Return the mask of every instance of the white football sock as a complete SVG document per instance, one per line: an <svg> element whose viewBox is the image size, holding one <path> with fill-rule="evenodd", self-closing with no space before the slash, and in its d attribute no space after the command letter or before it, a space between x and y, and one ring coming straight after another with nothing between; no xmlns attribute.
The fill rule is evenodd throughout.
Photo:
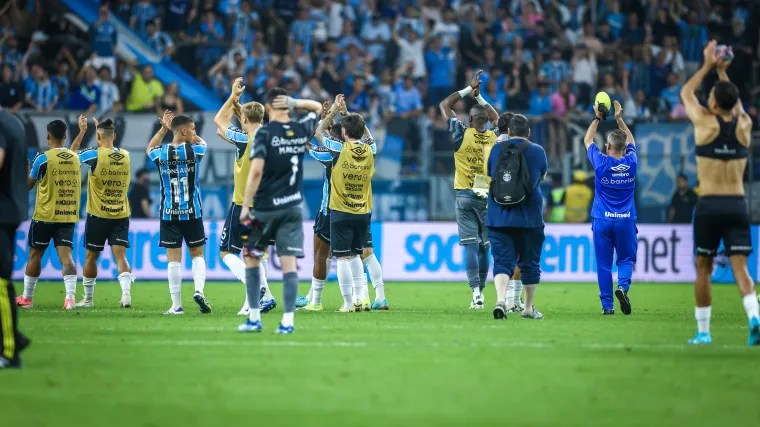
<svg viewBox="0 0 760 427"><path fill-rule="evenodd" d="M509 308L513 306L515 302L514 293L515 281L513 280L509 280L507 285L506 298L506 304L507 308Z"/></svg>
<svg viewBox="0 0 760 427"><path fill-rule="evenodd" d="M338 259L337 264L338 281L345 307L351 307L353 303L352 302L353 277L349 259Z"/></svg>
<svg viewBox="0 0 760 427"><path fill-rule="evenodd" d="M77 283L77 275L65 275L63 277L67 299L75 299Z"/></svg>
<svg viewBox="0 0 760 427"><path fill-rule="evenodd" d="M123 296L130 296L131 289L131 285L134 281L134 276L129 272L126 272L119 274L118 279L122 292Z"/></svg>
<svg viewBox="0 0 760 427"><path fill-rule="evenodd" d="M182 306L181 297L181 291L182 279L181 266L180 262L169 262L167 270L168 274L169 288L172 301L172 308L178 308Z"/></svg>
<svg viewBox="0 0 760 427"><path fill-rule="evenodd" d="M364 266L360 257L361 256L354 256L350 261L350 265L353 281L353 287L354 303L361 303L362 299L363 292L362 283L365 282L366 284L366 278L364 270Z"/></svg>
<svg viewBox="0 0 760 427"><path fill-rule="evenodd" d="M230 270L236 278L245 284L245 270L246 266L244 261L237 256L231 253L223 256L223 262Z"/></svg>
<svg viewBox="0 0 760 427"><path fill-rule="evenodd" d="M711 307L710 305L706 307L695 307L695 318L697 322L698 328L698 333L710 333Z"/></svg>
<svg viewBox="0 0 760 427"><path fill-rule="evenodd" d="M760 318L759 309L759 305L756 292L752 292L751 294L744 296L742 300L748 319L756 318Z"/></svg>
<svg viewBox="0 0 760 427"><path fill-rule="evenodd" d="M282 319L281 323L283 327L289 327L294 325L294 312L289 312L291 313L283 313Z"/></svg>
<svg viewBox="0 0 760 427"><path fill-rule="evenodd" d="M521 302L521 297L523 290L523 285L524 287L522 280L515 280L513 293L514 291L514 303L519 305Z"/></svg>
<svg viewBox="0 0 760 427"><path fill-rule="evenodd" d="M94 295L94 289L96 282L96 278L89 278L83 277L84 299L85 300L92 300Z"/></svg>
<svg viewBox="0 0 760 427"><path fill-rule="evenodd" d="M206 265L205 261L203 257L196 257L192 259L192 271L195 288L196 292L204 293L205 284L206 276Z"/></svg>
<svg viewBox="0 0 760 427"><path fill-rule="evenodd" d="M307 295L307 299L314 305L320 305L322 300L322 294L325 282L325 280L315 279L317 278L312 278L312 283L310 292L311 296L311 300Z"/></svg>
<svg viewBox="0 0 760 427"><path fill-rule="evenodd" d="M249 320L252 322L260 321L261 317L260 313L260 309L259 307L253 308L252 306L249 310Z"/></svg>
<svg viewBox="0 0 760 427"><path fill-rule="evenodd" d="M325 262L326 266L326 274L327 272L326 279L329 277L330 272L332 264L332 258L330 257L328 257Z"/></svg>
<svg viewBox="0 0 760 427"><path fill-rule="evenodd" d="M477 288L472 289L472 293L474 297L482 295L482 290L481 292L480 288L476 287Z"/></svg>
<svg viewBox="0 0 760 427"><path fill-rule="evenodd" d="M273 298L270 288L268 285L267 275L268 267L268 260L262 260L260 263L260 282L261 288L265 290L263 300L267 301Z"/></svg>
<svg viewBox="0 0 760 427"><path fill-rule="evenodd" d="M384 284L382 270L381 266L376 257L374 253L364 260L366 266L371 279L376 293L375 296L375 301L380 302L386 299L384 292Z"/></svg>
<svg viewBox="0 0 760 427"><path fill-rule="evenodd" d="M35 288L39 277L33 277L24 275L24 288L23 295L25 298L32 299L34 295Z"/></svg>

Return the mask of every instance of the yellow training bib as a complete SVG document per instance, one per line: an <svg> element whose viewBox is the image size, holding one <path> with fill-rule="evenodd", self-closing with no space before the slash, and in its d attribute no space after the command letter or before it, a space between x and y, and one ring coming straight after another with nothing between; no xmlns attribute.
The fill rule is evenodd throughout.
<svg viewBox="0 0 760 427"><path fill-rule="evenodd" d="M78 222L81 197L81 169L77 154L67 149L52 149L45 152L46 160L44 175L37 182L36 204L33 219L37 221L59 223L73 223Z"/></svg>
<svg viewBox="0 0 760 427"><path fill-rule="evenodd" d="M250 153L254 138L254 135L249 133L248 136L248 142L246 149L241 158L237 159L234 166L234 182L233 201L236 205L241 206L243 205L245 189L251 164Z"/></svg>
<svg viewBox="0 0 760 427"><path fill-rule="evenodd" d="M357 142L344 142L338 160L332 170L329 209L354 214L368 214L372 209L372 194L371 181L374 175L374 155L370 145Z"/></svg>
<svg viewBox="0 0 760 427"><path fill-rule="evenodd" d="M128 200L128 191L131 177L130 160L129 153L121 148L117 151L109 148L97 148L97 162L91 170L88 182L88 190L87 213L100 218L111 219L120 219L130 217L130 206Z"/></svg>
<svg viewBox="0 0 760 427"><path fill-rule="evenodd" d="M462 144L459 149L454 155L455 167L455 175L454 188L457 190L472 190L475 180L475 175L485 175L485 160L483 155L485 146L493 146L497 138L497 134L489 129L481 133L472 128L467 128L465 131ZM487 185L490 185L490 178L486 178Z"/></svg>

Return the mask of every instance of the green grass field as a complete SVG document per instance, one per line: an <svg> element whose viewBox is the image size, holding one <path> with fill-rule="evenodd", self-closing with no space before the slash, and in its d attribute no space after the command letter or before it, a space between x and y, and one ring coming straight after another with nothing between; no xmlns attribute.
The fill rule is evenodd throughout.
<svg viewBox="0 0 760 427"><path fill-rule="evenodd" d="M714 289L713 346L695 348L684 345L694 332L692 286L664 284L634 285L631 294L634 311L632 316L601 317L595 284L548 284L540 286L537 301L546 318L542 321L525 321L514 315L500 323L492 319L493 287L489 285L485 311L469 311L469 289L462 283L388 283L386 287L392 312L334 314L340 299L336 283L327 284L324 300L329 312L296 314L296 335L278 337L272 333L280 319L281 308L264 316L264 334L237 334L243 285L230 283L207 283L206 294L214 307L212 315L200 315L191 299L191 282L184 281L185 316L161 316L170 304L166 283L136 283L133 288L133 309L118 309L119 284L98 283L95 308L62 312L63 283L41 283L36 290L34 309L22 313L21 328L34 342L24 355L24 370L0 372L0 418L6 426L226 426L230 425L317 426L458 426L505 422L523 426L687 426L759 425L760 348L746 348L746 318L734 286L718 286ZM275 296L280 296L280 285L273 285Z"/></svg>

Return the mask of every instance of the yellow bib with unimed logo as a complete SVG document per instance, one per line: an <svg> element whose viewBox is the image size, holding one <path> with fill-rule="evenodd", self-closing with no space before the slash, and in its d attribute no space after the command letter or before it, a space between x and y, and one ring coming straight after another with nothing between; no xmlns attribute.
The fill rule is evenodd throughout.
<svg viewBox="0 0 760 427"><path fill-rule="evenodd" d="M73 223L78 222L81 197L81 168L77 153L67 149L52 149L45 152L46 160L46 171L37 184L36 204L33 219L42 222L65 223Z"/></svg>
<svg viewBox="0 0 760 427"><path fill-rule="evenodd" d="M454 188L457 190L472 190L476 175L485 175L483 150L485 146L493 146L497 138L496 133L490 130L479 132L473 128L467 128L465 131L462 144L459 149L454 155L455 167L455 175ZM490 185L490 179L486 178L486 183Z"/></svg>
<svg viewBox="0 0 760 427"><path fill-rule="evenodd" d="M97 162L95 168L91 170L88 182L88 190L87 213L100 218L111 219L120 219L130 217L130 207L128 199L128 191L131 177L130 160L129 154L126 150L120 149L116 151L110 148L97 148Z"/></svg>
<svg viewBox="0 0 760 427"><path fill-rule="evenodd" d="M372 194L371 181L375 173L374 164L374 155L371 149L370 145L358 142L344 142L338 159L332 170L329 209L354 214L368 214L372 209Z"/></svg>
<svg viewBox="0 0 760 427"><path fill-rule="evenodd" d="M250 133L248 135L248 143L242 157L236 160L234 167L234 180L233 201L236 205L241 206L243 205L245 189L251 164L250 153L253 143L254 135Z"/></svg>

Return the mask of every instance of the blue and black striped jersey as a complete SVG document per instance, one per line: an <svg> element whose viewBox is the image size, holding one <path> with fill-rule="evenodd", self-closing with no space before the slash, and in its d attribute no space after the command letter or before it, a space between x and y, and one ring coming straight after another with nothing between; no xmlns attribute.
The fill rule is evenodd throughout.
<svg viewBox="0 0 760 427"><path fill-rule="evenodd" d="M194 144L184 143L177 146L169 144L154 148L149 154L149 158L158 166L161 179L161 205L160 219L172 221L198 219L202 218L202 207L201 192L199 184L199 170L200 162L207 150L205 143Z"/></svg>

